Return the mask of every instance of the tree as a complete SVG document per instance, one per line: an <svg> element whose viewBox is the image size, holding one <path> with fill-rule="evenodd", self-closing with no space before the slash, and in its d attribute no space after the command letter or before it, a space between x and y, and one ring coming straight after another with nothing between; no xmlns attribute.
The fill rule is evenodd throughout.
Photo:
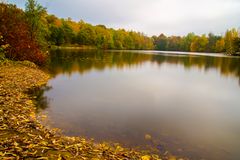
<svg viewBox="0 0 240 160"><path fill-rule="evenodd" d="M164 34L160 34L155 40L154 42L155 46L156 49L159 50L165 51L167 48L167 38Z"/></svg>
<svg viewBox="0 0 240 160"><path fill-rule="evenodd" d="M50 29L51 34L50 35L49 40L51 44L55 44L55 45L59 46L65 43L64 36L64 32L61 27L51 26Z"/></svg>
<svg viewBox="0 0 240 160"><path fill-rule="evenodd" d="M220 53L225 52L225 43L224 38L222 38L218 40L215 45L215 49L214 52Z"/></svg>
<svg viewBox="0 0 240 160"><path fill-rule="evenodd" d="M196 36L191 44L190 50L193 52L206 52L207 50L207 46L209 42L207 37L205 36L207 35L205 35L200 36L202 37Z"/></svg>
<svg viewBox="0 0 240 160"><path fill-rule="evenodd" d="M113 37L114 45L116 49L123 49L123 43L122 45L123 41L123 35L119 32L121 31L118 31L114 30L113 33Z"/></svg>
<svg viewBox="0 0 240 160"><path fill-rule="evenodd" d="M73 43L75 34L74 33L72 28L64 21L62 22L62 26L60 27L62 32L63 32L64 38L64 42L68 44L69 44Z"/></svg>
<svg viewBox="0 0 240 160"><path fill-rule="evenodd" d="M27 1L25 5L25 9L26 19L29 25L29 29L30 35L31 40L34 40L36 37L38 41L42 41L42 38L45 37L41 34L43 33L42 30L45 27L42 27L43 24L41 20L42 20L43 15L46 13L46 9L39 4L36 0L27 0Z"/></svg>
<svg viewBox="0 0 240 160"><path fill-rule="evenodd" d="M30 35L29 28L24 12L20 9L18 9L15 5L7 4L0 3L0 30L2 37L3 41L0 41L0 46L4 44L1 43L8 44L9 44L9 46L6 50L6 54L5 54L7 58L15 60L28 60L34 62L38 64L43 64L45 60L45 56L40 50L38 44L37 44L35 39L32 40Z"/></svg>
<svg viewBox="0 0 240 160"><path fill-rule="evenodd" d="M236 53L236 49L234 43L234 41L237 37L238 39L238 33L236 29L231 29L233 30L227 30L226 34L225 35L225 45L226 53L230 55L234 54Z"/></svg>
<svg viewBox="0 0 240 160"><path fill-rule="evenodd" d="M234 39L234 44L235 52L238 54L240 54L240 37L238 37Z"/></svg>
<svg viewBox="0 0 240 160"><path fill-rule="evenodd" d="M191 44L196 36L194 33L189 33L187 36L182 38L181 43L181 47L180 47L182 51L190 51Z"/></svg>
<svg viewBox="0 0 240 160"><path fill-rule="evenodd" d="M95 32L96 36L95 43L98 48L106 49L111 48L113 48L114 43L113 42L113 38L111 33L106 27L102 25L97 25L99 26L95 26Z"/></svg>
<svg viewBox="0 0 240 160"><path fill-rule="evenodd" d="M207 51L210 52L216 52L216 48L217 50L216 46L216 42L221 39L221 36L217 36L212 33L209 33L208 36L208 40L209 42L207 46Z"/></svg>
<svg viewBox="0 0 240 160"><path fill-rule="evenodd" d="M95 45L96 36L95 31L93 26L89 24L82 21L80 23L80 30L77 35L77 38L76 39L78 44L83 45Z"/></svg>
<svg viewBox="0 0 240 160"><path fill-rule="evenodd" d="M180 51L181 50L180 45L181 47L181 37L177 36L172 36L168 38L168 41L167 50L172 51Z"/></svg>

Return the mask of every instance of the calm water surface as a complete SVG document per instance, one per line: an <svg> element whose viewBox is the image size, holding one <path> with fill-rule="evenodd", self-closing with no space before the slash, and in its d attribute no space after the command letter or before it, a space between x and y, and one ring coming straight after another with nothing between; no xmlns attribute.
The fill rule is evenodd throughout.
<svg viewBox="0 0 240 160"><path fill-rule="evenodd" d="M93 138L97 141L105 141L118 142L128 147L134 147L139 146L145 148L151 147L156 149L161 154L167 150L171 153L180 157L188 157L194 159L236 159L240 158L240 57L229 57L217 54L195 54L146 51L122 51L83 51L59 50L51 52L51 60L48 67L50 72L53 76L48 85L52 88L44 93L47 98L47 102L42 111L48 115L52 126L62 129L66 135L81 136ZM146 139L146 134L151 135L151 139Z"/></svg>

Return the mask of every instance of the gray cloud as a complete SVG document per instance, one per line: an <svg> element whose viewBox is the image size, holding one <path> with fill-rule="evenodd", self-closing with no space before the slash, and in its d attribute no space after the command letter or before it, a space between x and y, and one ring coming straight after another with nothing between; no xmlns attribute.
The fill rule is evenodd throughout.
<svg viewBox="0 0 240 160"><path fill-rule="evenodd" d="M64 18L71 17L75 20L79 20L82 19L90 23L97 24L104 24L109 27L130 29L144 32L149 35L164 33L170 35L174 34L181 35L191 32L195 32L198 34L213 32L219 34L224 33L226 29L240 26L240 4L240 0L86 0L38 0L41 4L47 7L49 12L56 15ZM23 7L24 0L9 0L9 2L17 3L18 5Z"/></svg>

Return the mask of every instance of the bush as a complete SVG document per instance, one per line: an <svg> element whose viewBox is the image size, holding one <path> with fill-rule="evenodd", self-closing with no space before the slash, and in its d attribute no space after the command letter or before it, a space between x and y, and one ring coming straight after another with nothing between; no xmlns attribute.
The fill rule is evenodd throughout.
<svg viewBox="0 0 240 160"><path fill-rule="evenodd" d="M0 61L6 60L5 59L5 52L6 48L10 45L6 44L4 46L3 42L4 43L3 37L0 33L0 43L2 43L2 45L0 45Z"/></svg>

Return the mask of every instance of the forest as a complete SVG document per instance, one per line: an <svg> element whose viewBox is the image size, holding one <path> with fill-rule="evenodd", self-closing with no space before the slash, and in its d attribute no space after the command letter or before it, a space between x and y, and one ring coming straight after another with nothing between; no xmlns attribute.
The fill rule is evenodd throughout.
<svg viewBox="0 0 240 160"><path fill-rule="evenodd" d="M43 64L46 58L46 54L44 54L47 49L52 46L69 46L73 47L82 46L90 46L101 49L136 50L150 50L173 51L200 52L207 52L222 53L224 52L230 55L236 54L240 52L240 32L236 29L231 29L226 31L225 35L216 35L212 33L200 35L190 33L185 36L167 36L162 33L158 36L154 36L150 37L141 32L129 31L122 29L118 29L108 28L103 25L94 25L87 23L82 20L78 22L74 21L70 18L65 19L56 17L57 16L48 14L47 9L43 7L35 0L28 0L26 4L25 10L17 8L16 5L4 3L0 3L0 49L2 56L3 54L8 58L16 60L29 60L39 64Z"/></svg>

